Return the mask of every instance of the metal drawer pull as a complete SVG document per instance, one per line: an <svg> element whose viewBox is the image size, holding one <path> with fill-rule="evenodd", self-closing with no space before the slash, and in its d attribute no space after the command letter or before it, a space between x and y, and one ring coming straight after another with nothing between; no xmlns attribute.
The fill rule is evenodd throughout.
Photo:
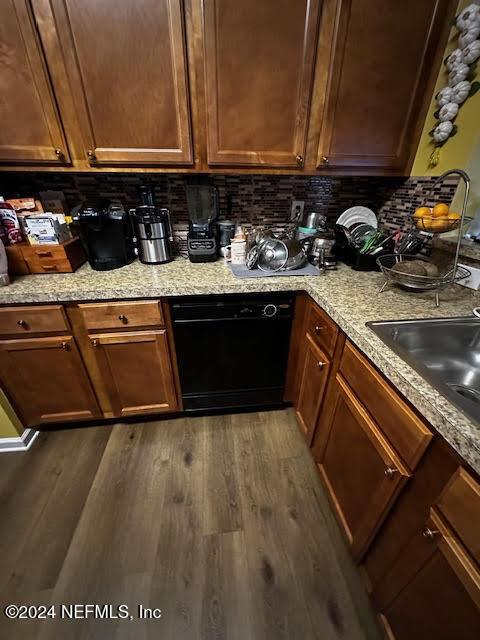
<svg viewBox="0 0 480 640"><path fill-rule="evenodd" d="M51 251L38 251L36 252L38 257L52 257L52 255Z"/></svg>
<svg viewBox="0 0 480 640"><path fill-rule="evenodd" d="M329 159L326 155L322 156L322 162L325 164L329 164Z"/></svg>
<svg viewBox="0 0 480 640"><path fill-rule="evenodd" d="M322 330L325 328L320 325L315 325L315 333L317 333L317 334Z"/></svg>
<svg viewBox="0 0 480 640"><path fill-rule="evenodd" d="M91 342L92 346L96 348L99 344L97 339L95 339L91 340Z"/></svg>
<svg viewBox="0 0 480 640"><path fill-rule="evenodd" d="M320 361L317 364L318 368L321 369L324 367L325 363Z"/></svg>
<svg viewBox="0 0 480 640"><path fill-rule="evenodd" d="M425 539L429 541L434 541L435 537L440 533L438 530L433 530L428 527L426 527L422 530L422 534Z"/></svg>
<svg viewBox="0 0 480 640"><path fill-rule="evenodd" d="M17 325L22 328L24 329L28 329L28 325L26 321L22 319L21 319L17 321Z"/></svg>
<svg viewBox="0 0 480 640"><path fill-rule="evenodd" d="M68 350L69 348L68 343L66 341L62 341L61 344L61 348L64 350Z"/></svg>
<svg viewBox="0 0 480 640"><path fill-rule="evenodd" d="M124 314L120 314L118 317L118 318L122 323L127 324L128 324L128 318Z"/></svg>
<svg viewBox="0 0 480 640"><path fill-rule="evenodd" d="M304 162L304 159L302 155L298 154L297 156L296 154L296 162L298 166L302 167Z"/></svg>
<svg viewBox="0 0 480 640"><path fill-rule="evenodd" d="M398 473L398 469L394 467L388 466L384 471L385 476L390 479L392 479L395 473Z"/></svg>

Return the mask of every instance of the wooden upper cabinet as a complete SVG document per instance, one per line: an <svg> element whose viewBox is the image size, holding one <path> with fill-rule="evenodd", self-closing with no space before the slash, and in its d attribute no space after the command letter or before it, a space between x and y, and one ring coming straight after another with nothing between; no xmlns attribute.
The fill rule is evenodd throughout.
<svg viewBox="0 0 480 640"><path fill-rule="evenodd" d="M207 123L207 148L209 164L285 167L303 167L321 0L208 0L204 0L204 47Z"/></svg>
<svg viewBox="0 0 480 640"><path fill-rule="evenodd" d="M443 53L445 35L457 3L446 0L385 0L380 3L376 0L338 0L333 53L330 64L327 96L316 166L323 168L345 168L400 172L405 170L420 133L418 126L424 115L423 106L429 100L440 61L440 49Z"/></svg>
<svg viewBox="0 0 480 640"><path fill-rule="evenodd" d="M92 166L104 164L191 164L192 151L183 10L182 0L54 0L50 1L63 52L71 91L74 96L85 154ZM47 0L34 0L39 6Z"/></svg>
<svg viewBox="0 0 480 640"><path fill-rule="evenodd" d="M1 0L0 6L0 162L17 163L63 163L69 160L69 156L46 67L34 20L28 0Z"/></svg>

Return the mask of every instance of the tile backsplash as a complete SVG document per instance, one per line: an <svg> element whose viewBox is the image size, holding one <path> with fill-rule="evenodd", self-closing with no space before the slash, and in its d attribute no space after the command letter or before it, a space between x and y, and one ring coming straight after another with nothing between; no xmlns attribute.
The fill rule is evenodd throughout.
<svg viewBox="0 0 480 640"><path fill-rule="evenodd" d="M210 175L211 183L217 187L219 195L220 218L231 218L249 226L262 224L282 227L288 220L292 200L304 200L305 212L318 211L326 215L333 221L348 207L358 205L370 207L377 214L381 224L390 228L405 228L409 223L409 214L422 203L434 180L429 177L394 178L386 177L318 177L274 175ZM185 188L188 177L181 174L85 173L21 172L15 173L0 173L0 195L7 197L37 195L39 191L50 189L63 191L71 208L82 199L95 196L120 199L128 209L139 203L139 186L150 184L154 191L156 202L160 205L169 208L174 226L179 232L185 230L188 221ZM435 199L450 203L454 195L457 181L453 179L436 188Z"/></svg>

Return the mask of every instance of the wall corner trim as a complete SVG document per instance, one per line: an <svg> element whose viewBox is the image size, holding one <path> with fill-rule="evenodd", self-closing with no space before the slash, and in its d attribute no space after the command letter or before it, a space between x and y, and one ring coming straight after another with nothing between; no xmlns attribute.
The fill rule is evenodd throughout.
<svg viewBox="0 0 480 640"><path fill-rule="evenodd" d="M0 453L16 452L27 451L32 445L40 432L36 430L27 428L20 437L2 438L0 440Z"/></svg>

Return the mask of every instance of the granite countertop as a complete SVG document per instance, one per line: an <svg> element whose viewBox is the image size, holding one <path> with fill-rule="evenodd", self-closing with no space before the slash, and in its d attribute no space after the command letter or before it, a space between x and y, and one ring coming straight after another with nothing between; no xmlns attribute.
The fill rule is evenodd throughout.
<svg viewBox="0 0 480 640"><path fill-rule="evenodd" d="M470 316L473 308L480 305L480 294L456 285L440 293L441 305L436 309L432 293L412 294L395 288L379 293L384 278L381 274L358 272L342 265L337 271L317 276L290 276L237 279L223 262L193 264L181 257L171 263L163 265L144 265L137 261L123 268L107 272L95 272L86 264L73 274L54 274L16 277L10 286L0 288L0 304L41 303L210 294L305 290L332 317L348 336L471 466L480 474L480 426L468 418L439 393L388 347L364 324L368 321L377 320Z"/></svg>

